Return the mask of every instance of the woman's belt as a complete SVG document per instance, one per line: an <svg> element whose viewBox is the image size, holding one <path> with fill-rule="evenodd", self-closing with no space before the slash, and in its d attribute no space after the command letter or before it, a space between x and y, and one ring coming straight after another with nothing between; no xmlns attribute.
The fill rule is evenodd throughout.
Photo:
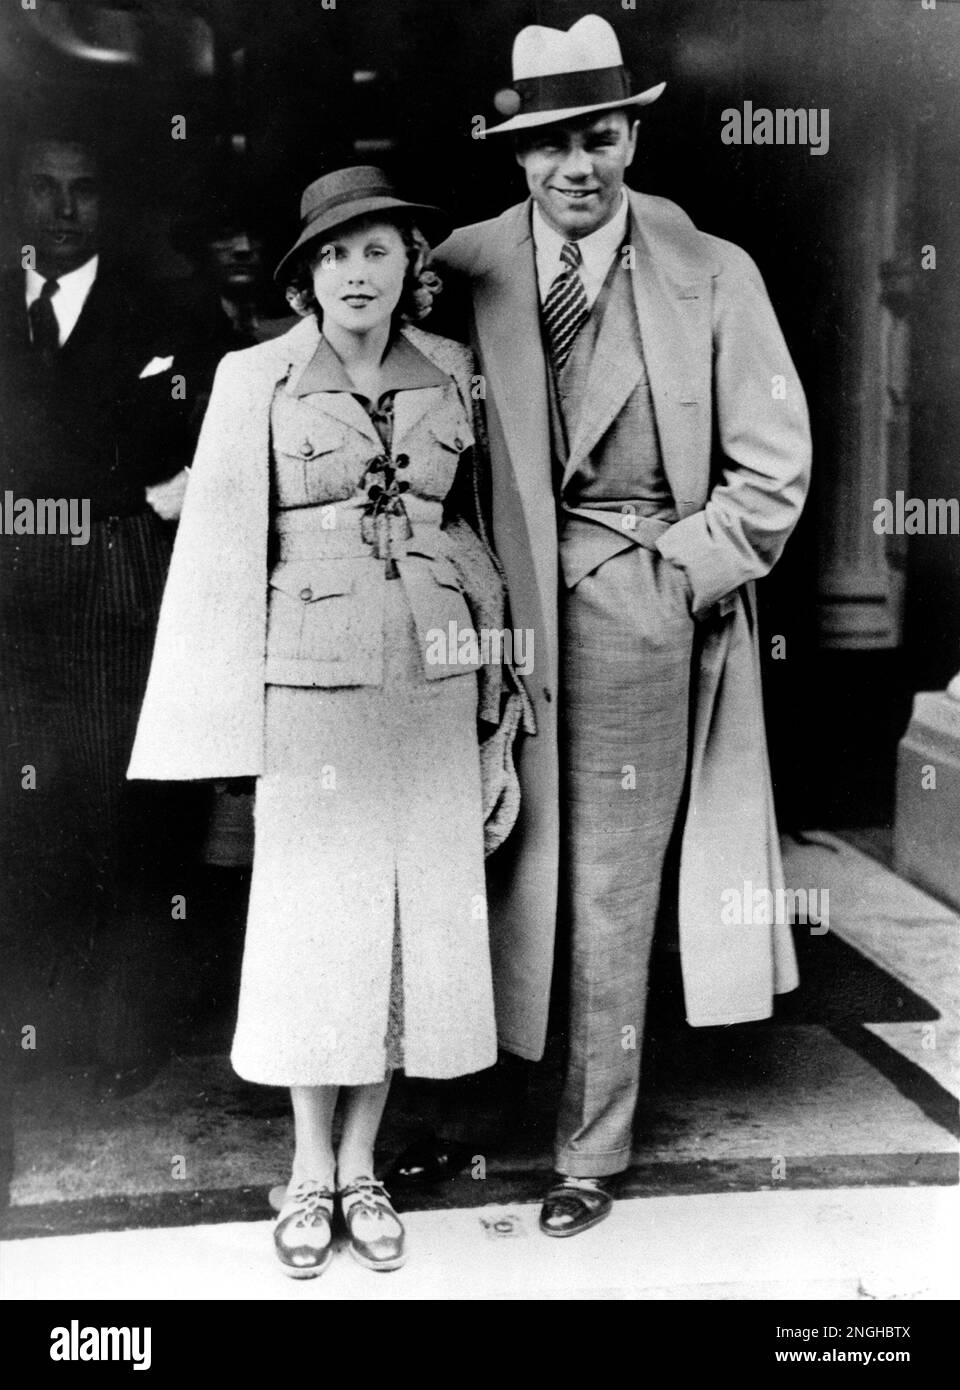
<svg viewBox="0 0 960 1390"><path fill-rule="evenodd" d="M296 559L319 558L337 559L363 557L389 561L403 558L411 551L418 551L426 544L432 553L437 547L439 530L443 517L442 503L411 498L417 504L409 506L408 514L377 517L373 526L360 507L328 505L282 510L275 515L273 530L278 542L278 558L283 561Z"/></svg>

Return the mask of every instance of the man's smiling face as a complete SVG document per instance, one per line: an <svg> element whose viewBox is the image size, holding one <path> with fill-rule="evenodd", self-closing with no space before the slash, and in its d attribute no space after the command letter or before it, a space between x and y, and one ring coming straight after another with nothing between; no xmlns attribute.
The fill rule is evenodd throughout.
<svg viewBox="0 0 960 1390"><path fill-rule="evenodd" d="M526 174L529 190L547 223L567 240L577 240L590 234L609 222L619 207L625 171L635 153L638 126L623 110L614 110L567 123L550 124L525 134L518 143L516 158Z"/></svg>

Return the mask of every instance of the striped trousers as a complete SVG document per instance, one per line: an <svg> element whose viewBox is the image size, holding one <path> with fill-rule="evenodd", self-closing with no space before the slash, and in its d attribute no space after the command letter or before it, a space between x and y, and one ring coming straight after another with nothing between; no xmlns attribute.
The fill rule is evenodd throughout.
<svg viewBox="0 0 960 1390"><path fill-rule="evenodd" d="M146 938L171 918L169 882L145 904L146 869L165 860L170 831L164 811L168 790L127 783L125 775L145 685L171 545L171 528L152 513L92 522L89 543L75 546L62 536L0 536L0 930L4 959L4 1030L16 1041L24 1024L44 1020L37 1048L81 1059L84 1049L116 1065L132 1065L152 1040L143 1019L143 964L152 955ZM93 985L93 1004L80 1002L83 982Z"/></svg>

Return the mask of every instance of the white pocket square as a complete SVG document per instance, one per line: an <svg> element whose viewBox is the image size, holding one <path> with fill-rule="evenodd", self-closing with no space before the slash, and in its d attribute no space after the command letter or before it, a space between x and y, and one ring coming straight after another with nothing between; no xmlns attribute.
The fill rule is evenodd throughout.
<svg viewBox="0 0 960 1390"><path fill-rule="evenodd" d="M139 379L143 379L167 371L172 367L174 360L173 356L167 357L153 357L149 363L144 367L140 374Z"/></svg>

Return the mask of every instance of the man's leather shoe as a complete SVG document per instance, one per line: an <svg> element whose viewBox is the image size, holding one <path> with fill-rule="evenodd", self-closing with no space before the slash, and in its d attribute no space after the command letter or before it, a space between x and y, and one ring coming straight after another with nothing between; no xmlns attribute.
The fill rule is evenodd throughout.
<svg viewBox="0 0 960 1390"><path fill-rule="evenodd" d="M409 1145L395 1161L389 1171L387 1181L391 1183L413 1183L424 1184L435 1183L453 1178L471 1162L473 1151L470 1146L454 1141L443 1140L435 1135L429 1135Z"/></svg>
<svg viewBox="0 0 960 1390"><path fill-rule="evenodd" d="M554 1237L565 1237L578 1234L597 1224L610 1214L614 1198L602 1185L602 1179L562 1177L547 1194L541 1209L539 1224L542 1233Z"/></svg>

